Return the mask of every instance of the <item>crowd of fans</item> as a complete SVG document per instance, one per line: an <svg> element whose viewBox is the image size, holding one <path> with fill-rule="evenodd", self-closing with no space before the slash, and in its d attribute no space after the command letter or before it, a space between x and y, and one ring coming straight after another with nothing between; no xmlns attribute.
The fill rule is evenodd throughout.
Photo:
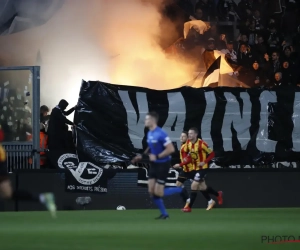
<svg viewBox="0 0 300 250"><path fill-rule="evenodd" d="M205 47L207 51L218 50L226 54L226 58L234 72L233 76L241 82L250 87L259 87L263 86L268 87L300 84L300 72L298 68L300 65L299 55L300 51L300 17L299 13L300 5L300 1L296 0L241 0L237 1L229 0L179 0L178 4L185 12L190 20L200 20L209 23L210 29L203 34L192 28L183 43L183 47L188 48L194 47L195 43L201 44ZM226 31L220 24L227 21L236 22L238 33L235 38L233 32ZM211 63L205 63L206 69Z"/></svg>
<svg viewBox="0 0 300 250"><path fill-rule="evenodd" d="M5 134L5 141L28 141L28 137L32 131L32 127L31 101L32 100L30 95L25 86L25 88L11 86L11 85L7 80L0 88L0 120L1 126Z"/></svg>

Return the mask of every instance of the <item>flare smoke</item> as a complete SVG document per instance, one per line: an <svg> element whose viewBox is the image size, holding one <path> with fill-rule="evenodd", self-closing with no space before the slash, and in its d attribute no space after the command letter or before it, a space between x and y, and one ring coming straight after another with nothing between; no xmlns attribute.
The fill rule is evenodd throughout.
<svg viewBox="0 0 300 250"><path fill-rule="evenodd" d="M15 59L14 64L28 65L36 64L36 55L40 50L41 60L41 102L52 107L62 98L68 100L72 106L76 104L81 80L98 80L117 84L139 86L154 89L167 89L181 87L192 78L192 67L168 58L160 47L159 42L162 32L172 33L175 28L171 25L161 25L162 21L161 9L166 1L162 0L66 0L63 6L46 24L33 29L5 37L1 44L10 44L10 49L7 53L11 53Z"/></svg>

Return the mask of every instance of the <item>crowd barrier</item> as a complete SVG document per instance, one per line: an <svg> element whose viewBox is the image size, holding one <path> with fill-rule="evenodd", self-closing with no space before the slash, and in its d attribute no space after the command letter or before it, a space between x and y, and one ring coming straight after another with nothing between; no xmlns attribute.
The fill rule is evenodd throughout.
<svg viewBox="0 0 300 250"><path fill-rule="evenodd" d="M32 169L33 167L29 160L32 156L32 154L33 146L31 142L27 142L19 143L14 142L6 143L5 142L2 144L6 151L7 155L7 159L6 163L8 172L14 172L15 170L22 169Z"/></svg>
<svg viewBox="0 0 300 250"><path fill-rule="evenodd" d="M37 194L41 192L54 192L59 210L66 210L89 209L93 210L110 209L116 209L117 205L122 205L129 209L141 209L154 208L147 192L147 188L137 186L137 170L123 170L118 172L113 179L108 180L108 192L105 194L96 194L69 193L65 192L65 176L64 171L55 170L51 171L41 170L20 170L10 176L14 189L25 189ZM260 169L262 170L252 169L237 170L231 169L227 170L223 169L212 169L207 178L207 183L216 189L224 191L224 208L251 208L274 207L300 207L300 200L298 199L300 186L300 171L296 169ZM45 210L40 204L19 201L13 202L9 201L1 205L1 211L34 211ZM178 194L170 197L165 198L165 203L168 208L181 208L183 204ZM80 206L76 202L77 197L91 197L91 203L85 207ZM200 194L195 204L195 208L206 208L206 202ZM189 190L190 183L187 181L186 186Z"/></svg>

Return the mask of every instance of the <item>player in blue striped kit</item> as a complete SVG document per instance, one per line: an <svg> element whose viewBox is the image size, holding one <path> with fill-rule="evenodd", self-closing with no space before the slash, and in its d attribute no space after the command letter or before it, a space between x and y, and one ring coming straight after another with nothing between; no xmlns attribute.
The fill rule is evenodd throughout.
<svg viewBox="0 0 300 250"><path fill-rule="evenodd" d="M165 183L167 179L170 167L171 167L171 155L175 150L172 142L165 131L157 125L158 119L158 114L154 112L151 112L146 115L145 121L145 125L149 130L147 137L147 141L148 147L142 156L140 155L136 156L133 160L134 163L143 159L148 159L151 163L150 168L148 174L148 191L157 207L160 209L161 215L157 219L168 219L169 216L166 210L163 201L161 197L183 192L182 187L165 188Z"/></svg>

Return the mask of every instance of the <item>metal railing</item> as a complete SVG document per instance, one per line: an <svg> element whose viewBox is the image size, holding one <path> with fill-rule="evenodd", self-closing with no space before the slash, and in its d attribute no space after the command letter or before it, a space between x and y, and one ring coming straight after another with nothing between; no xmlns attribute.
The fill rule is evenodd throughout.
<svg viewBox="0 0 300 250"><path fill-rule="evenodd" d="M31 142L22 142L24 143L18 142L7 142L9 143L4 143L1 145L5 148L6 152L6 156L7 158L6 163L8 171L9 172L14 172L15 170L22 169L34 169L33 164L31 164L30 159L32 158L33 146Z"/></svg>

